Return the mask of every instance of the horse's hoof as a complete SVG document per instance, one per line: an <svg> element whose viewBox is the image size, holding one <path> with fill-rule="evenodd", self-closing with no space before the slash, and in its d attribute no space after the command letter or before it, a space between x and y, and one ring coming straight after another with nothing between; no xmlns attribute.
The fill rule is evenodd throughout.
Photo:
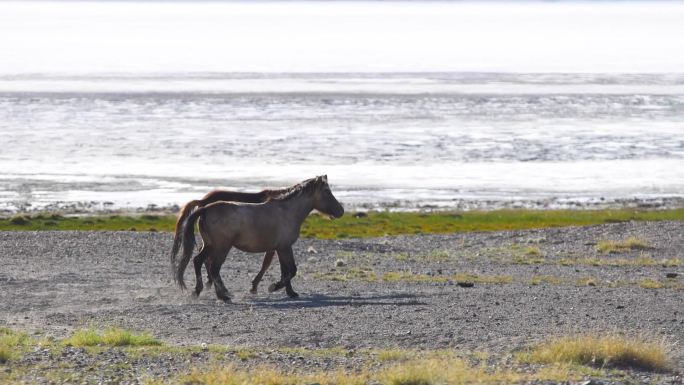
<svg viewBox="0 0 684 385"><path fill-rule="evenodd" d="M228 293L217 293L217 298L225 302L230 302L231 300L231 295Z"/></svg>
<svg viewBox="0 0 684 385"><path fill-rule="evenodd" d="M299 294L293 291L294 292L288 292L287 295L291 298L298 298L299 296Z"/></svg>
<svg viewBox="0 0 684 385"><path fill-rule="evenodd" d="M253 295L257 294L257 289L252 289L248 292L251 292L249 293Z"/></svg>
<svg viewBox="0 0 684 385"><path fill-rule="evenodd" d="M192 291L191 297L194 298L198 298L200 294L200 292L194 291L193 293Z"/></svg>
<svg viewBox="0 0 684 385"><path fill-rule="evenodd" d="M273 283L268 287L268 292L275 292L277 290L276 285L277 284Z"/></svg>

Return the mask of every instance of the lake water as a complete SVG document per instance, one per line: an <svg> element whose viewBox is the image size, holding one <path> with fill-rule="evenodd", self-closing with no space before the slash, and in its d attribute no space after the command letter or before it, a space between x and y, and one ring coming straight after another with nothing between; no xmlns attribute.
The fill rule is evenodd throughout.
<svg viewBox="0 0 684 385"><path fill-rule="evenodd" d="M681 206L684 201L684 51L683 5L676 3L520 3L378 2L312 3L61 2L0 2L0 91L0 209L4 211L58 209L84 211L174 206L218 187L249 190L288 185L319 174L327 174L338 198L349 207L399 209L533 207Z"/></svg>

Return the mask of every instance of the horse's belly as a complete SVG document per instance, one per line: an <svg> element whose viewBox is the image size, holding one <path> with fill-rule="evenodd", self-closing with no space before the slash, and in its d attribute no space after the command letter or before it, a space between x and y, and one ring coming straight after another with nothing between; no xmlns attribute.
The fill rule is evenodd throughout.
<svg viewBox="0 0 684 385"><path fill-rule="evenodd" d="M276 249L278 245L272 237L265 236L264 234L253 233L251 234L241 234L234 241L233 245L240 250L247 252L264 252Z"/></svg>
<svg viewBox="0 0 684 385"><path fill-rule="evenodd" d="M272 247L263 247L263 245L259 245L241 244L235 244L234 246L238 249L244 252L255 253L259 253L273 250L276 248Z"/></svg>

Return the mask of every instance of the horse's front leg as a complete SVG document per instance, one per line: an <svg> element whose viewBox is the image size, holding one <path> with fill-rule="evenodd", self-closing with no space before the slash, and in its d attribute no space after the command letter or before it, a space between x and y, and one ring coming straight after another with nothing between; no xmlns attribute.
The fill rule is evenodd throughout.
<svg viewBox="0 0 684 385"><path fill-rule="evenodd" d="M290 276L290 266L287 262L283 260L283 254L278 250L278 258L280 266L281 274L280 280L276 282L271 284L268 289L269 292L273 292L281 289L285 287L289 276Z"/></svg>
<svg viewBox="0 0 684 385"><path fill-rule="evenodd" d="M264 274L270 266L272 262L275 251L268 251L264 256L262 264L261 269L256 276L252 281L252 288L250 291L251 294L256 294L257 292L258 285L262 278Z"/></svg>
<svg viewBox="0 0 684 385"><path fill-rule="evenodd" d="M291 283L292 278L294 278L297 272L297 269L292 248L289 245L288 247L276 250L278 251L279 260L281 264L281 269L284 265L286 268L285 281L281 280L285 287L287 295L292 298L296 298L300 295L293 290Z"/></svg>
<svg viewBox="0 0 684 385"><path fill-rule="evenodd" d="M280 260L280 256L279 254L279 259L281 272L281 276L280 280L276 282L269 285L268 290L269 292L273 292L281 289L285 287L285 282L288 275L288 273L287 266L283 265L282 261Z"/></svg>

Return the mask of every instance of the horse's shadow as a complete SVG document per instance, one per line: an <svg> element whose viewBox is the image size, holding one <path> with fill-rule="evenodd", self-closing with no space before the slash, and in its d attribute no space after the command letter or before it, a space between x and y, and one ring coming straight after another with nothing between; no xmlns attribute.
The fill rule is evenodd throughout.
<svg viewBox="0 0 684 385"><path fill-rule="evenodd" d="M331 296L320 294L302 295L298 298L260 298L246 299L246 304L252 306L275 308L279 309L298 308L313 308L339 306L409 306L426 305L426 303L418 300L420 296L412 294L400 293L393 294L362 296Z"/></svg>

